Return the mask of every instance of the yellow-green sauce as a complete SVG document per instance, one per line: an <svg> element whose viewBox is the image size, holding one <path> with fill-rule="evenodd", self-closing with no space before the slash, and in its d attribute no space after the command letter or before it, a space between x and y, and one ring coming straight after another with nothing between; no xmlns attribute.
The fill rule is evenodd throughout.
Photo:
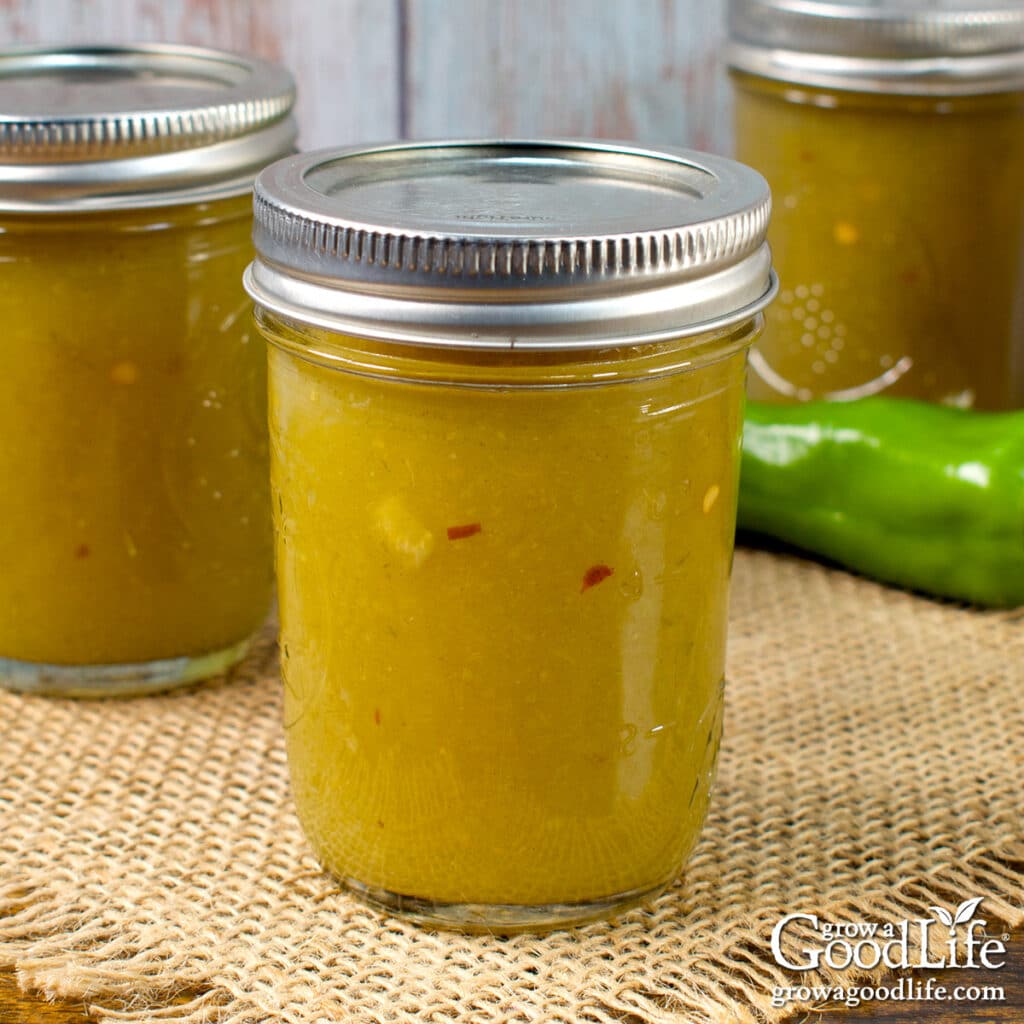
<svg viewBox="0 0 1024 1024"><path fill-rule="evenodd" d="M745 343L753 336L754 321L693 349L676 342L636 349L514 355L380 345L286 322L262 312L270 347L270 430L287 740L293 795L301 821L321 861L336 875L371 889L443 903L538 905L585 902L658 888L673 878L696 839L708 802L721 726L727 588L733 541ZM688 372L676 368L701 354L718 356Z"/></svg>
<svg viewBox="0 0 1024 1024"><path fill-rule="evenodd" d="M4 481L3 526L0 535L0 658L55 665L121 664L205 654L241 643L257 628L269 608L272 577L265 418L265 358L239 278L250 256L251 197L246 196L198 205L87 214L5 215L0 220L0 309L5 327L0 335L0 478Z"/></svg>
<svg viewBox="0 0 1024 1024"><path fill-rule="evenodd" d="M788 85L736 72L736 156L765 175L773 192L773 214L768 236L781 286L779 298L768 311L765 332L752 356L750 396L770 400L849 399L882 392L987 409L1012 408L1024 401L1024 93L938 98L862 94Z"/></svg>

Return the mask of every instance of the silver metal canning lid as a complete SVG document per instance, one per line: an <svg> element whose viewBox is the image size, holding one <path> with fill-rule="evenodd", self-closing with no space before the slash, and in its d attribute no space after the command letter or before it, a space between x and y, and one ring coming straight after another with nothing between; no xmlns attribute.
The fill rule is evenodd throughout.
<svg viewBox="0 0 1024 1024"><path fill-rule="evenodd" d="M176 45L143 45L124 47L27 48L0 52L0 211L77 211L194 202L245 193L262 166L294 150L297 129L291 116L295 87L288 72L272 63L224 52Z"/></svg>
<svg viewBox="0 0 1024 1024"><path fill-rule="evenodd" d="M254 235L258 257L246 272L246 290L264 308L298 321L364 337L448 347L563 348L621 345L694 334L741 321L758 313L774 295L775 284L765 235L771 203L767 184L757 172L727 159L683 150L657 150L590 140L412 142L309 153L283 159L259 174L255 189Z"/></svg>
<svg viewBox="0 0 1024 1024"><path fill-rule="evenodd" d="M729 0L729 44L726 57L732 68L774 79L825 88L908 95L939 96L965 95L1024 90L1024 5L1018 0L860 0L852 3L817 0Z"/></svg>

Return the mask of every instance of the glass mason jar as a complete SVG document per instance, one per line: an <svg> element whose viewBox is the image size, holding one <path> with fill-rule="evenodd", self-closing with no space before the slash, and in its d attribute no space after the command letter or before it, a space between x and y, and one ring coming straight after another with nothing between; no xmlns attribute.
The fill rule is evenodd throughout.
<svg viewBox="0 0 1024 1024"><path fill-rule="evenodd" d="M5 327L0 335L0 479L5 481L0 556L0 685L35 693L86 696L141 693L212 675L238 660L269 610L272 594L272 542L267 474L264 347L251 329L251 304L238 281L251 256L251 189L256 170L294 149L293 86L287 72L259 61L186 47L146 46L114 49L24 50L0 54L0 312Z"/></svg>
<svg viewBox="0 0 1024 1024"><path fill-rule="evenodd" d="M763 178L731 161L680 151L656 152L594 142L409 144L309 154L280 161L259 176L256 191L256 260L245 278L269 347L270 432L287 742L294 800L306 833L325 867L369 901L427 922L510 931L586 921L636 902L672 881L697 837L708 801L721 728L727 589L733 542L745 356L774 287L764 236L770 201Z"/></svg>
<svg viewBox="0 0 1024 1024"><path fill-rule="evenodd" d="M1024 67L1024 6L992 0L962 0L930 6L908 0L844 3L731 0L729 57L736 89L736 149L738 158L760 169L771 185L775 207L769 238L781 283L780 298L768 315L765 332L751 355L750 395L762 400L851 399L881 392L986 409L1005 409L1024 405Z"/></svg>

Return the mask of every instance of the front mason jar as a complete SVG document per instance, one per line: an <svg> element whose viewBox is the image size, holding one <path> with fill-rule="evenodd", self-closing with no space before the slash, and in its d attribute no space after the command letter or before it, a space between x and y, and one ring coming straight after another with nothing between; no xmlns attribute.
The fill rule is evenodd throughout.
<svg viewBox="0 0 1024 1024"><path fill-rule="evenodd" d="M1024 15L1019 4L965 0L934 10L896 0L873 4L789 4L781 0L732 0L730 62L734 71L736 155L766 175L776 202L769 238L782 285L779 300L768 314L765 332L751 356L750 395L769 400L851 399L882 393L986 409L1010 409L1024 404L1024 121Z"/></svg>
<svg viewBox="0 0 1024 1024"><path fill-rule="evenodd" d="M697 838L707 808L722 723L727 590L733 543L745 358L774 285L762 240L769 196L761 178L744 167L696 154L651 152L585 143L411 144L289 158L266 171L257 184L257 260L246 278L269 342L270 435L287 739L293 797L303 826L323 866L369 901L427 922L504 931L555 926L604 916L660 890L675 877ZM635 235L611 237L635 217ZM376 240L355 221L372 218Z"/></svg>
<svg viewBox="0 0 1024 1024"><path fill-rule="evenodd" d="M174 46L108 50L18 51L0 56L0 107L18 121L0 136L0 305L4 326L0 341L0 478L6 480L0 554L0 685L29 692L76 696L124 695L162 689L215 674L239 660L270 609L272 580L263 347L251 326L251 303L237 282L251 255L251 183L257 169L292 148L291 79L278 69L226 54ZM173 116L193 118L184 129L165 109L192 79L194 103Z"/></svg>

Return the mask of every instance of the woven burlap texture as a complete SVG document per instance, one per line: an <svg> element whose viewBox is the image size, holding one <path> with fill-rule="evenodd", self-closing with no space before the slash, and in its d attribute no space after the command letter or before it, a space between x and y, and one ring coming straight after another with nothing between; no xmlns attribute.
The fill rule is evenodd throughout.
<svg viewBox="0 0 1024 1024"><path fill-rule="evenodd" d="M88 1002L101 1021L229 1024L427 1021L466 1024L498 1022L745 1022L781 1020L794 1010L771 1008L771 987L806 981L774 965L769 946L770 929L784 912L808 911L827 919L896 921L983 894L985 917L1020 925L1024 898L1024 622L1018 614L975 612L910 596L786 556L740 550L735 563L725 738L709 823L682 880L653 904L617 922L541 937L472 937L432 932L367 910L317 869L289 803L275 655L270 633L229 681L185 693L127 701L82 703L0 695L0 962L15 965L23 986Z"/></svg>

